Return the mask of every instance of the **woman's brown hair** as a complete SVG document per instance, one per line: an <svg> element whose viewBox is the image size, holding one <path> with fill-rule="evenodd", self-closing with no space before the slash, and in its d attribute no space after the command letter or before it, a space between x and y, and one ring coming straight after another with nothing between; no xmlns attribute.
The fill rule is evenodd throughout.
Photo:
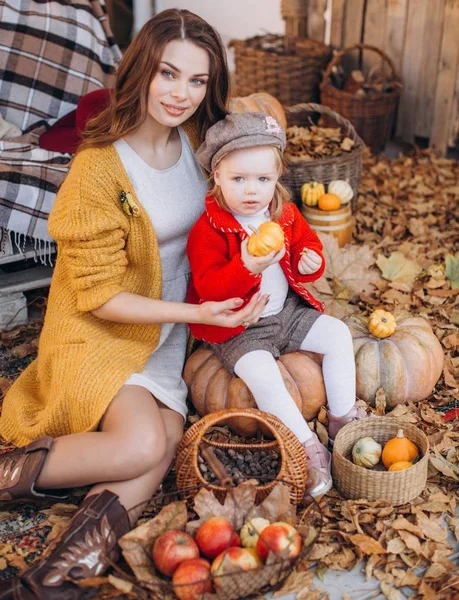
<svg viewBox="0 0 459 600"><path fill-rule="evenodd" d="M83 134L83 142L79 149L96 146L108 145L139 127L147 117L148 95L150 84L158 69L165 46L171 41L187 39L208 52L210 64L210 69L206 95L195 114L199 135L202 142L208 128L227 114L227 103L229 95L229 76L225 50L219 35L206 21L188 10L170 9L161 12L146 23L132 41L126 51L118 67L115 86L109 106L97 116L89 121Z"/></svg>
<svg viewBox="0 0 459 600"><path fill-rule="evenodd" d="M270 216L271 220L276 221L278 220L282 212L283 204L292 200L290 192L277 179L273 197L269 207ZM230 210L223 196L220 186L216 184L212 173L210 181L212 188L209 193L215 197L219 206L225 210ZM286 171L286 162L279 148L271 146L274 152L278 178ZM224 160L225 156L224 157L220 160Z"/></svg>

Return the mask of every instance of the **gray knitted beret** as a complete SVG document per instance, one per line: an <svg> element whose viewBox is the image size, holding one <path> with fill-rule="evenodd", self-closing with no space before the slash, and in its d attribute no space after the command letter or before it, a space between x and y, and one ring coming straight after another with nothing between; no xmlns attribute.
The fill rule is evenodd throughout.
<svg viewBox="0 0 459 600"><path fill-rule="evenodd" d="M263 113L249 113L231 113L208 129L204 141L199 148L196 154L197 159L203 168L209 171L213 171L220 160L228 153L234 150L260 146L271 145L276 147L283 151L286 144L286 137L284 131L274 118Z"/></svg>

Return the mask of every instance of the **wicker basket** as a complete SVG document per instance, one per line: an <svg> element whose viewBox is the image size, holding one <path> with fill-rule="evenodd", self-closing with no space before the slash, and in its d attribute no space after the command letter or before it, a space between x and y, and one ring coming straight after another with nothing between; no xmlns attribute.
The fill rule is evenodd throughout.
<svg viewBox="0 0 459 600"><path fill-rule="evenodd" d="M429 459L429 442L424 433L415 426L395 417L373 417L368 419L352 422L341 429L335 438L332 460L334 482L337 489L344 497L352 499L365 499L371 501L385 499L394 505L404 504L416 498L423 490L426 484ZM401 427L406 437L413 441L418 446L422 458L411 467L405 470L392 472L373 469L368 469L355 465L352 461L351 454L352 448L356 441L363 437L370 436L382 445L395 436Z"/></svg>
<svg viewBox="0 0 459 600"><path fill-rule="evenodd" d="M280 454L280 469L275 479L258 485L256 501L260 502L269 495L277 482L283 482L289 486L290 497L292 505L296 506L303 498L306 484L306 456L302 445L291 431L278 419L274 416L256 409L241 409L235 408L218 411L207 415L192 425L183 436L178 449L176 460L177 488L186 499L188 489L193 489L201 485L212 491L219 500L223 501L228 491L228 487L208 483L203 477L198 467L198 456L203 447L208 446L221 449L225 451L231 450L266 449L277 448ZM270 433L274 437L273 441L261 440L255 443L215 442L205 437L211 427L228 420L241 417L252 418L261 423Z"/></svg>
<svg viewBox="0 0 459 600"><path fill-rule="evenodd" d="M244 571L230 572L217 576L210 573L209 578L214 588L214 595L207 597L222 600L233 600L257 596L276 590L282 585L282 581L295 570L296 566L303 561L316 542L323 526L323 515L319 504L314 500L297 512L297 521L293 523L302 537L303 545L301 552L293 561L281 556L271 556L269 563ZM190 584L184 583L175 587L171 580L154 569L152 557L152 550L157 537L166 531L182 528L177 523L182 524L181 511L174 511L160 518L161 522L154 526L148 526L148 520L137 528L143 530L142 534L133 537L135 530L130 532L119 541L123 552L132 550L133 540L142 538L142 544L136 548L136 565L141 582L122 566L114 565L114 575L132 584L131 593L137 598L152 600L173 600L180 588ZM156 494L147 507L150 518L158 517L163 509L167 510L173 503L182 499L175 491L167 494ZM195 512L194 498L202 488L193 488L193 493L186 501L186 509L189 521L195 520L198 516ZM235 511L242 515L246 513L246 507L239 507L236 494L233 498ZM154 574L154 580L145 576L151 568ZM215 586L217 577L222 585Z"/></svg>
<svg viewBox="0 0 459 600"><path fill-rule="evenodd" d="M286 109L287 123L289 127L294 125L306 127L311 125L311 119L315 115L327 116L344 130L344 134L355 142L354 149L338 156L307 161L288 162L288 172L283 176L282 181L291 191L296 202L301 205L300 193L302 184L309 181L315 181L327 184L334 180L345 180L349 182L354 192L354 196L352 200L352 209L355 211L358 190L360 183L362 167L362 152L364 148L364 144L349 121L328 107L310 102L309 104L299 104Z"/></svg>
<svg viewBox="0 0 459 600"><path fill-rule="evenodd" d="M339 64L345 54L356 49L372 51L380 55L387 63L392 72L393 79L398 80L394 64L388 56L381 50L373 46L362 44L356 44L337 53L326 69L320 88L320 99L321 103L330 107L351 121L360 136L375 154L381 152L390 136L394 122L395 114L400 94L400 89L388 92L374 93L359 97L352 93L337 88L331 83L330 78L333 67Z"/></svg>
<svg viewBox="0 0 459 600"><path fill-rule="evenodd" d="M319 96L319 85L322 78L322 74L332 56L331 48L320 42L300 37L287 37L271 34L241 40L232 40L228 46L234 48L235 69L234 96L246 96L255 92L267 92L271 94L286 107L300 102L317 101Z"/></svg>

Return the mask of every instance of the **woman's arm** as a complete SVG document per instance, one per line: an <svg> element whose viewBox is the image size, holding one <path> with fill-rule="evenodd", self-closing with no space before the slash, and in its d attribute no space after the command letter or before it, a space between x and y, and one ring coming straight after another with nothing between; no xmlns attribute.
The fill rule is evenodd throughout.
<svg viewBox="0 0 459 600"><path fill-rule="evenodd" d="M199 323L225 327L238 327L244 322L255 322L265 308L267 300L266 295L261 296L255 295L245 307L235 312L243 303L242 299L234 298L220 302L205 302L199 305L176 302L171 302L152 299L128 292L120 292L91 313L98 318L119 323L152 325L162 323Z"/></svg>

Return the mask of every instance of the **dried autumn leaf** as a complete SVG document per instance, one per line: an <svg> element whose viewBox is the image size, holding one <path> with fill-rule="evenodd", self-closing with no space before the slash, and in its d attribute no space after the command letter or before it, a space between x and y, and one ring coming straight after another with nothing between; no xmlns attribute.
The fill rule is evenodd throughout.
<svg viewBox="0 0 459 600"><path fill-rule="evenodd" d="M245 521L249 520L253 518L261 517L273 522L280 520L281 516L283 521L287 519L294 520L295 518L295 508L291 506L289 491L289 487L285 484L281 483L277 483L273 488L269 495L259 504L252 507L245 518Z"/></svg>
<svg viewBox="0 0 459 600"><path fill-rule="evenodd" d="M451 463L438 452L437 448L433 448L435 456L430 456L430 462L438 471L456 481L459 481L459 468Z"/></svg>
<svg viewBox="0 0 459 600"><path fill-rule="evenodd" d="M382 276L388 280L406 284L411 289L415 281L422 271L422 267L415 261L407 258L402 252L396 251L387 258L383 255L379 254L376 260L376 263L381 270Z"/></svg>
<svg viewBox="0 0 459 600"><path fill-rule="evenodd" d="M37 348L31 343L25 343L14 347L11 351L12 355L17 358L24 358L31 355L35 354L37 352Z"/></svg>
<svg viewBox="0 0 459 600"><path fill-rule="evenodd" d="M98 588L105 584L109 582L108 577L104 577L100 576L99 577L95 576L96 577L89 577L82 579L77 580L76 582L78 586L85 589Z"/></svg>
<svg viewBox="0 0 459 600"><path fill-rule="evenodd" d="M445 257L445 275L450 281L452 289L459 289L459 253L454 256L448 253Z"/></svg>
<svg viewBox="0 0 459 600"><path fill-rule="evenodd" d="M362 551L365 555L382 554L386 554L386 551L378 541L364 534L358 534L350 535L349 540Z"/></svg>
<svg viewBox="0 0 459 600"><path fill-rule="evenodd" d="M448 569L442 564L438 563L434 563L429 566L429 567L425 573L423 578L430 579L437 579L448 573Z"/></svg>
<svg viewBox="0 0 459 600"><path fill-rule="evenodd" d="M305 571L301 572L293 571L286 579L283 585L280 589L273 593L272 597L275 598L281 597L285 595L295 593L305 589L309 589L313 583L314 575L314 571Z"/></svg>
<svg viewBox="0 0 459 600"><path fill-rule="evenodd" d="M387 552L393 554L399 554L406 551L406 546L404 542L399 538L394 538L390 540L389 540L387 544Z"/></svg>
<svg viewBox="0 0 459 600"><path fill-rule="evenodd" d="M117 577L110 574L108 576L108 582L114 587L121 592L129 594L133 589L133 583Z"/></svg>
<svg viewBox="0 0 459 600"><path fill-rule="evenodd" d="M401 592L391 585L388 584L381 580L380 584L381 590L385 597L389 600L404 600L404 596Z"/></svg>
<svg viewBox="0 0 459 600"><path fill-rule="evenodd" d="M420 510L413 506L413 512L416 516L418 525L422 530L424 536L437 542L441 542L445 541L447 537L447 533L446 528L442 527L431 519Z"/></svg>
<svg viewBox="0 0 459 600"><path fill-rule="evenodd" d="M213 493L205 489L199 491L194 499L194 508L200 519L187 523L186 528L188 533L193 534L203 522L212 516L222 516L229 520L235 530L239 530L247 519L247 516L255 504L256 486L253 481L247 481L230 490L225 497L224 505L220 503Z"/></svg>
<svg viewBox="0 0 459 600"><path fill-rule="evenodd" d="M181 501L177 501L165 506L156 517L145 522L119 539L119 542L124 558L133 571L139 582L162 583L155 575L155 569L151 555L151 550L155 539L164 532L173 529L184 530L188 517L186 503Z"/></svg>

